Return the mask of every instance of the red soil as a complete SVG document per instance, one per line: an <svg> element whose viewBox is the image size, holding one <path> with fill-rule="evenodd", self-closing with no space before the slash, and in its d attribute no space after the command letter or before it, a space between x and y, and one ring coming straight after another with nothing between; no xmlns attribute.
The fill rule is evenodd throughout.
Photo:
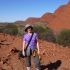
<svg viewBox="0 0 70 70"><path fill-rule="evenodd" d="M22 38L21 37L17 37L6 34L4 34L0 33L0 70L26 70L25 63L25 58L20 58L20 60L18 56L19 50L23 49L22 48ZM65 48L56 44L55 44L48 42L40 40L39 40L41 55L42 55L41 66L42 70L70 70L70 49L67 47ZM31 64L32 62L31 69L31 70L35 70L35 66L32 58Z"/></svg>

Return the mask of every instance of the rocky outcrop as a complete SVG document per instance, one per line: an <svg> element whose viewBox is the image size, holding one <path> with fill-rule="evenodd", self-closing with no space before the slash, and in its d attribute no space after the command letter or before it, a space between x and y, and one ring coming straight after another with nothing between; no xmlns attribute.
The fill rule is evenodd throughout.
<svg viewBox="0 0 70 70"><path fill-rule="evenodd" d="M27 18L25 22L28 23L32 23L39 22L40 18L36 18L32 17L34 18L30 17L28 18Z"/></svg>
<svg viewBox="0 0 70 70"><path fill-rule="evenodd" d="M67 5L63 5L58 8L54 13L54 15L55 13L57 17L54 17L56 18L52 20L54 21L52 21L48 24L48 28L49 27L55 31L57 32L61 30L62 29L70 29L70 14L69 16L70 12L70 3L69 1Z"/></svg>
<svg viewBox="0 0 70 70"><path fill-rule="evenodd" d="M51 13L45 13L40 19L40 21L45 21L50 23L56 16L55 14Z"/></svg>

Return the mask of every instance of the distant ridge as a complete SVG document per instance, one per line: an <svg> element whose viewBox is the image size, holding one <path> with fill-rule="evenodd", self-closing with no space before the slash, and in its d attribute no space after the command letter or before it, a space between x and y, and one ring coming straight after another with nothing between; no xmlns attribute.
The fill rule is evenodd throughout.
<svg viewBox="0 0 70 70"><path fill-rule="evenodd" d="M48 27L49 27L55 31L60 31L60 30L65 28L66 29L70 29L70 0L67 5L63 5L61 6L56 10L55 10L54 14L56 14L55 20L54 18L53 21L49 22Z"/></svg>
<svg viewBox="0 0 70 70"><path fill-rule="evenodd" d="M29 23L27 22L31 23L38 22L40 21L40 18L37 18L31 17L25 20L27 21L24 22Z"/></svg>
<svg viewBox="0 0 70 70"><path fill-rule="evenodd" d="M56 9L54 13L50 13L48 12L42 15L40 18L32 17L27 18L24 22L27 23L34 23L42 21L47 21L49 24L46 26L52 29L56 32L57 32L64 28L69 29L70 29L70 0L69 1L66 5L61 5L60 7ZM19 22L18 20L17 22ZM22 22L21 20L20 22Z"/></svg>

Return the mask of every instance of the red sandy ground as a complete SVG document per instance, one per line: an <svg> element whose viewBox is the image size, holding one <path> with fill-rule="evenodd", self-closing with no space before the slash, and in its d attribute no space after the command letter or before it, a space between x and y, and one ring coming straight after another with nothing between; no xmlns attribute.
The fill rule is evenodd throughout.
<svg viewBox="0 0 70 70"><path fill-rule="evenodd" d="M21 51L22 47L22 38L21 37L17 37L6 34L4 34L0 33L0 70L26 70L25 64L25 60L26 59L22 58L19 59L18 54L20 49ZM40 40L39 41L40 45L40 49L42 57L41 64L41 70L70 70L70 49L67 47L65 48L56 44L53 44L53 43ZM35 66L32 58L31 64L32 62L31 69L31 70L35 70Z"/></svg>

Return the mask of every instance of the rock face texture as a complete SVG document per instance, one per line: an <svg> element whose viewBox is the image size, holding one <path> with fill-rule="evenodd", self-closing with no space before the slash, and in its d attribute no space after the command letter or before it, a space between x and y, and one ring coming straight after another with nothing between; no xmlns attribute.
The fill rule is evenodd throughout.
<svg viewBox="0 0 70 70"><path fill-rule="evenodd" d="M53 13L45 13L40 19L40 21L43 21L50 22L57 16Z"/></svg>
<svg viewBox="0 0 70 70"><path fill-rule="evenodd" d="M61 6L56 10L55 10L54 14L56 15L55 19L54 19L49 23L48 27L52 28L54 31L58 31L64 28L69 29L70 29L70 14L69 16L70 12L70 0L67 5L63 5Z"/></svg>
<svg viewBox="0 0 70 70"><path fill-rule="evenodd" d="M17 37L6 34L4 34L0 33L0 70L26 70L25 63L25 58L19 58L18 55L19 51L22 50L22 37ZM40 45L40 49L42 58L41 63L41 70L70 70L70 49L67 47L65 48L56 44L53 44L53 43L40 40L39 41ZM32 57L31 64L31 70L35 70L35 65L33 61L33 59Z"/></svg>
<svg viewBox="0 0 70 70"><path fill-rule="evenodd" d="M28 18L28 20L27 18L25 22L28 23L32 23L39 22L40 18Z"/></svg>

